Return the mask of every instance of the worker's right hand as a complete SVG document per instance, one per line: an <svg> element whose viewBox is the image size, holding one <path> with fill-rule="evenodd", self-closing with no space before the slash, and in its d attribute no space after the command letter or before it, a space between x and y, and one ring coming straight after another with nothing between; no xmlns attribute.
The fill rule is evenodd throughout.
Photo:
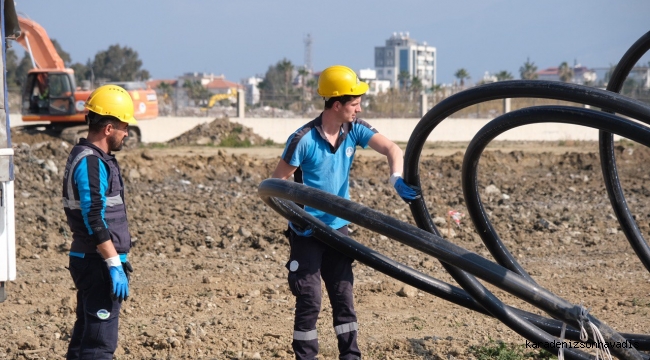
<svg viewBox="0 0 650 360"><path fill-rule="evenodd" d="M419 187L410 185L405 182L404 181L400 174L397 173L390 176L390 181L396 190L398 194L405 202L409 203L413 200L419 199L421 196L421 192Z"/></svg>
<svg viewBox="0 0 650 360"><path fill-rule="evenodd" d="M111 288L113 300L122 301L127 299L129 294L128 280L126 275L121 264L118 266L110 266L109 271L111 279Z"/></svg>

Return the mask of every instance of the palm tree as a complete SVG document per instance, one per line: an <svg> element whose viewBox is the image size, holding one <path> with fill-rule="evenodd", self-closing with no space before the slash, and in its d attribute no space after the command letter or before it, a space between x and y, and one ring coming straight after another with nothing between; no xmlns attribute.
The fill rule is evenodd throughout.
<svg viewBox="0 0 650 360"><path fill-rule="evenodd" d="M573 69L569 66L567 62L562 62L558 68L558 73L560 81L565 82L569 82L573 79L574 75Z"/></svg>
<svg viewBox="0 0 650 360"><path fill-rule="evenodd" d="M456 71L454 75L459 81L461 88L463 88L465 79L469 79L471 77L470 76L466 69L462 68Z"/></svg>
<svg viewBox="0 0 650 360"><path fill-rule="evenodd" d="M529 58L528 57L526 62L525 62L523 66L521 66L519 70L520 72L521 79L526 80L536 80L538 77L537 70L537 66L535 66L534 62L530 62Z"/></svg>
<svg viewBox="0 0 650 360"><path fill-rule="evenodd" d="M439 93L442 92L443 89L441 84L433 84L430 89L433 92L434 96L434 104L436 104L438 103Z"/></svg>
<svg viewBox="0 0 650 360"><path fill-rule="evenodd" d="M419 93L423 90L423 86L422 82L420 78L416 76L414 76L411 80L410 84L410 88L415 94Z"/></svg>
<svg viewBox="0 0 650 360"><path fill-rule="evenodd" d="M301 67L298 71L299 76L300 74L301 85L302 91L303 101L307 100L311 100L311 96L308 96L308 92L306 86L307 78L310 74L310 71L304 67Z"/></svg>
<svg viewBox="0 0 650 360"><path fill-rule="evenodd" d="M286 101L289 95L291 87L291 79L294 67L294 65L288 59L284 59L277 64L277 68L280 73L284 74L284 80L285 82L283 87L283 91L282 91Z"/></svg>
<svg viewBox="0 0 650 360"><path fill-rule="evenodd" d="M408 87L408 85L410 78L410 74L406 71L401 71L398 76L398 80L399 86L400 89L404 89Z"/></svg>
<svg viewBox="0 0 650 360"><path fill-rule="evenodd" d="M195 105L200 105L207 102L207 101L210 96L210 91L202 85L200 81L196 80L194 81L186 80L182 86L186 91L190 99L194 101Z"/></svg>
<svg viewBox="0 0 650 360"><path fill-rule="evenodd" d="M501 81L510 80L514 79L513 75L507 71L505 70L503 70L495 74L497 81Z"/></svg>

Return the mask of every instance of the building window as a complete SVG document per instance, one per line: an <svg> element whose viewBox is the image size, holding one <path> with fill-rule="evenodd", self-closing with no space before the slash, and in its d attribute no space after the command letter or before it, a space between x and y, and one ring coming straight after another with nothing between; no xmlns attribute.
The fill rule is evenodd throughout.
<svg viewBox="0 0 650 360"><path fill-rule="evenodd" d="M409 72L409 60L408 62L409 55L409 51L406 49L402 49L404 50L400 50L400 71L404 71Z"/></svg>

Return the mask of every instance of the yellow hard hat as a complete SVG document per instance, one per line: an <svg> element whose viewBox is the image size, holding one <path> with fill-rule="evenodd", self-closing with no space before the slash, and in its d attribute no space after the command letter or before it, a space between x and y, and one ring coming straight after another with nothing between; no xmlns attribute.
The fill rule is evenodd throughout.
<svg viewBox="0 0 650 360"><path fill-rule="evenodd" d="M133 116L134 112L134 107L132 99L128 92L120 86L110 84L99 87L91 93L85 104L85 108L100 115L108 116L112 116L123 122L132 125L138 124L136 120Z"/></svg>
<svg viewBox="0 0 650 360"><path fill-rule="evenodd" d="M360 81L356 73L348 67L340 65L334 65L323 70L320 75L318 81L318 94L326 99L347 95L353 95L357 96L362 95L368 91L368 84Z"/></svg>

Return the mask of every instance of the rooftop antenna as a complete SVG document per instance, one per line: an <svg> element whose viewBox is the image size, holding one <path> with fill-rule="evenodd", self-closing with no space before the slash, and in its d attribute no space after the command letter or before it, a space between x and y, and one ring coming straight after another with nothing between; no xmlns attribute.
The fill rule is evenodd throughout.
<svg viewBox="0 0 650 360"><path fill-rule="evenodd" d="M312 72L312 58L311 54L312 44L312 38L310 34L307 34L306 38L304 40L305 49L304 58L304 66L307 71L311 74Z"/></svg>

